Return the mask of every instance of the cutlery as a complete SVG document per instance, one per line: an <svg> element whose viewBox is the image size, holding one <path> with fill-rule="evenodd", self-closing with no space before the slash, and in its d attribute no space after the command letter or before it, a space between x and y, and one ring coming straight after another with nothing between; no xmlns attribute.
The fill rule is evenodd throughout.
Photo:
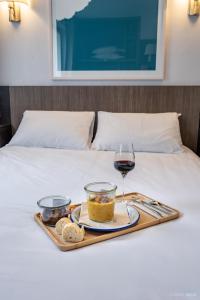
<svg viewBox="0 0 200 300"><path fill-rule="evenodd" d="M168 208L164 205L157 201L153 200L145 200L139 199L135 199L133 200L137 200L150 206L158 211L167 215L169 215L173 213L175 212L173 210Z"/></svg>
<svg viewBox="0 0 200 300"><path fill-rule="evenodd" d="M163 213L166 214L166 213L154 206L153 206L147 202L143 201L141 201L142 204L147 207L151 209L156 212L157 212L157 214L161 216L162 217L163 217Z"/></svg>
<svg viewBox="0 0 200 300"><path fill-rule="evenodd" d="M174 210L167 207L163 204L159 202L154 200L150 200L149 203L155 206L161 210L166 213L170 213L169 214L174 212Z"/></svg>
<svg viewBox="0 0 200 300"><path fill-rule="evenodd" d="M157 216L162 217L163 217L163 213L160 211L159 211L154 207L151 206L153 205L150 205L147 203L139 199L132 199L128 204L129 206L132 201L134 203L132 204L137 203L145 207L157 215Z"/></svg>

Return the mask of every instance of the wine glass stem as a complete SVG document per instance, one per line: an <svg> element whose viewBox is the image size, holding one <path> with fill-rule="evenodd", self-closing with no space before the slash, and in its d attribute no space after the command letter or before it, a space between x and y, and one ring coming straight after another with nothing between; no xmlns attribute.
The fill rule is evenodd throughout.
<svg viewBox="0 0 200 300"><path fill-rule="evenodd" d="M123 181L123 194L122 201L125 202L125 175L122 175Z"/></svg>

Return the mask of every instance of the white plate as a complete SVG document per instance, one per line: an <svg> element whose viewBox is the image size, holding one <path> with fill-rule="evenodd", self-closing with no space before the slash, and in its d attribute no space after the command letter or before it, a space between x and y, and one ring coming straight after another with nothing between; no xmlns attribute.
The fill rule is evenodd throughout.
<svg viewBox="0 0 200 300"><path fill-rule="evenodd" d="M140 216L139 212L133 207L131 206L127 206L127 208L130 220L130 223L122 226L117 226L114 228L109 227L109 223L107 223L107 227L102 229L98 227L98 223L97 222L97 227L93 227L86 225L84 225L84 228L92 231L101 232L112 232L120 230L126 229L135 225L138 223ZM81 208L81 206L80 206L73 210L73 211L71 215L71 220L76 223L79 224L79 220ZM106 224L105 222L104 224Z"/></svg>

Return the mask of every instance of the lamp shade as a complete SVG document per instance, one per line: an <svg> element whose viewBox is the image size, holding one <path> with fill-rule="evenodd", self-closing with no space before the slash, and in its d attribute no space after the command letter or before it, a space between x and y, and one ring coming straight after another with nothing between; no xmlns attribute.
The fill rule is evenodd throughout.
<svg viewBox="0 0 200 300"><path fill-rule="evenodd" d="M14 2L28 4L29 2L29 0L0 0L0 2Z"/></svg>

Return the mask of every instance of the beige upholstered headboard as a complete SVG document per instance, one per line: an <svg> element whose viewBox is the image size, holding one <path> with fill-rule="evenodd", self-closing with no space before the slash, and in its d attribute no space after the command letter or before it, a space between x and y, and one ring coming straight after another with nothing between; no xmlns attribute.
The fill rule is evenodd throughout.
<svg viewBox="0 0 200 300"><path fill-rule="evenodd" d="M11 122L14 133L17 129L25 110L47 110L94 111L129 112L144 112L148 113L165 112L177 112L182 114L181 121L181 131L184 144L197 152L200 104L200 86L143 86L99 86L101 87L93 86L69 86L43 86L41 87L35 86L33 87L10 87Z"/></svg>

